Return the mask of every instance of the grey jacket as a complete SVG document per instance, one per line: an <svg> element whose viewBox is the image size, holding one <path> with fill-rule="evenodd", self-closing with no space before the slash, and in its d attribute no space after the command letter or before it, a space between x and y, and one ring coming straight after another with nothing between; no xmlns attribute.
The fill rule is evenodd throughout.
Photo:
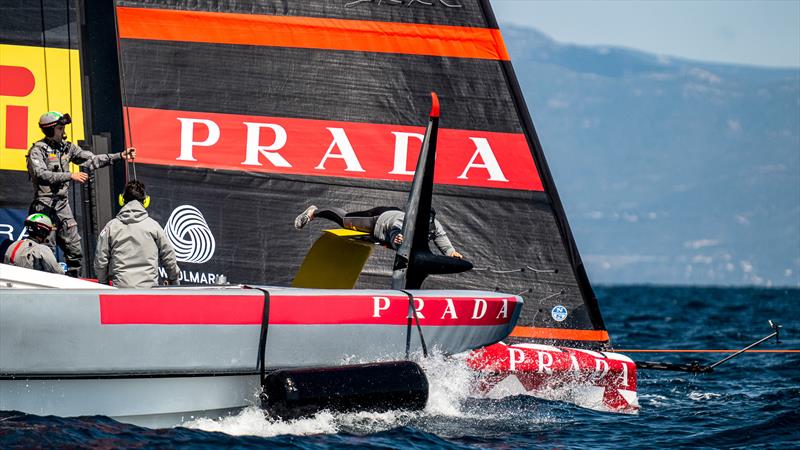
<svg viewBox="0 0 800 450"><path fill-rule="evenodd" d="M57 261L51 249L47 245L40 244L33 240L25 238L11 244L8 248L4 256L4 263L26 268L47 272L59 274L64 274L64 271Z"/></svg>
<svg viewBox="0 0 800 450"><path fill-rule="evenodd" d="M99 235L95 257L94 267L100 283L107 284L109 280L113 281L113 285L120 288L151 288L158 285L158 267L160 263L164 268L171 284L177 284L179 273L175 252L164 231L156 221L150 218L140 202L133 200L125 205L116 216L105 227Z"/></svg>
<svg viewBox="0 0 800 450"><path fill-rule="evenodd" d="M402 230L405 213L404 211L392 210L380 215L376 221L373 233L374 238L389 245L394 248L395 246L389 240L390 232L394 229ZM437 248L445 255L450 256L456 251L446 234L440 222L434 218L434 231L429 238L433 240Z"/></svg>
<svg viewBox="0 0 800 450"><path fill-rule="evenodd" d="M82 149L69 141L65 141L58 145L45 138L34 143L27 154L27 170L33 182L34 190L34 199L57 208L60 202L68 201L68 192L71 176L69 169L69 162L77 164L90 170L94 170L108 165L123 158L120 153L95 155L88 151Z"/></svg>

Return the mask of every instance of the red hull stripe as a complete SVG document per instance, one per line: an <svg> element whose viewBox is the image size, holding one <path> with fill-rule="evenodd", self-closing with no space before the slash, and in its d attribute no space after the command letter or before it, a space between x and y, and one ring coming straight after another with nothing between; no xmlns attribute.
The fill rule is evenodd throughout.
<svg viewBox="0 0 800 450"><path fill-rule="evenodd" d="M316 176L337 177L411 182L424 131L423 127L272 117L136 108L130 107L131 129L148 130L136 137L137 163ZM469 130L439 129L435 181L439 184L539 191L543 188L524 134ZM410 132L418 135L409 137Z"/></svg>
<svg viewBox="0 0 800 450"><path fill-rule="evenodd" d="M243 14L117 7L120 38L133 39L195 42L224 44L306 48L387 53L410 54L510 61L510 59L499 30L485 28L321 18Z"/></svg>
<svg viewBox="0 0 800 450"><path fill-rule="evenodd" d="M546 328L541 328L516 326L510 336L517 337L521 337L541 339L550 339L580 341L593 341L604 342L610 340L607 331L603 330L586 330L568 329Z"/></svg>
<svg viewBox="0 0 800 450"><path fill-rule="evenodd" d="M131 324L196 325L257 325L261 323L263 300L262 295L192 295L100 294L100 322L104 325ZM270 325L407 325L408 301L406 296L346 296L272 296L270 300ZM444 298L425 297L417 306L421 314L420 323L427 326L502 325L508 323L516 307L516 300L510 297L505 304L502 299L485 299L485 305L472 298L454 297L450 303Z"/></svg>

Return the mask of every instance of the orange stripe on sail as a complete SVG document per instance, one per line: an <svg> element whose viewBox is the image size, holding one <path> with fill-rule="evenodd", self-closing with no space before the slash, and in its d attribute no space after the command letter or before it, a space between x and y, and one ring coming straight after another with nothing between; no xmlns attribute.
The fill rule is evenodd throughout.
<svg viewBox="0 0 800 450"><path fill-rule="evenodd" d="M510 61L508 53L499 30L486 28L322 18L221 13L122 7L117 7L120 38L135 39L302 48L408 54Z"/></svg>
<svg viewBox="0 0 800 450"><path fill-rule="evenodd" d="M573 329L543 328L516 326L510 335L513 337L521 337L543 339L572 340L573 341L608 341L609 337L606 330L583 330Z"/></svg>

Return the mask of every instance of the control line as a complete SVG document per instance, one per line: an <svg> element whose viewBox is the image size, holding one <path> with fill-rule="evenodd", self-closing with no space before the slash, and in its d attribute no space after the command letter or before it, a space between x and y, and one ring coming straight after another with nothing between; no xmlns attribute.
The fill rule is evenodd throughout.
<svg viewBox="0 0 800 450"><path fill-rule="evenodd" d="M614 349L614 352L625 353L734 353L741 350L727 349ZM745 353L800 353L800 349L788 349L786 350L746 350Z"/></svg>

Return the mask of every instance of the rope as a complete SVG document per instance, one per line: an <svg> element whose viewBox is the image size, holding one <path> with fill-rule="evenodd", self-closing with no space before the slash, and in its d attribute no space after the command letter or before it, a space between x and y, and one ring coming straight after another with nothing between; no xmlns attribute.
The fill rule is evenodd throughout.
<svg viewBox="0 0 800 450"><path fill-rule="evenodd" d="M69 109L72 114L73 111L73 93L71 56L72 52L71 43L71 34L70 11L70 0L65 0L66 4L66 20L68 40L67 46L68 64L68 80L69 84L68 88L69 96ZM71 121L69 125L70 129L70 135L73 135L74 139L74 127Z"/></svg>
<svg viewBox="0 0 800 450"><path fill-rule="evenodd" d="M118 19L115 8L114 15L115 35L117 51L117 60L120 77L120 87L124 112L126 117L125 124L123 131L125 135L126 148L134 147L131 123L130 118L130 110L128 106L126 86L125 70L125 66L122 60ZM126 183L130 181L129 170L129 161L125 158L125 179ZM135 164L135 161L131 161L133 176L133 180L137 180Z"/></svg>
<svg viewBox="0 0 800 450"><path fill-rule="evenodd" d="M428 354L427 347L424 339L423 332L420 325L419 318L414 303L413 295L405 290L400 290L408 296L409 300L409 310L411 313L408 318L406 337L406 359L409 359L410 349L411 328L412 320L412 315L415 321L424 357L427 358Z"/></svg>
<svg viewBox="0 0 800 450"><path fill-rule="evenodd" d="M71 45L70 2L70 0L65 0L66 14L66 23L68 40L66 49L68 58L68 79L69 113L74 113L73 106L72 84ZM75 181L70 181L70 189L71 201L74 208L78 209L78 193ZM74 126L71 120L70 122L69 127L69 134L74 140ZM80 185L82 196L85 195L84 185ZM46 80L49 80L49 78L46 73ZM70 170L68 163L68 171ZM80 214L84 214L82 210ZM48 111L50 110L48 105Z"/></svg>
<svg viewBox="0 0 800 450"><path fill-rule="evenodd" d="M44 4L44 0L40 0L40 14L42 30L42 43L44 64L45 74L45 82L46 98L47 110L50 111L49 81L48 72L47 62L46 43L46 30L45 21Z"/></svg>
<svg viewBox="0 0 800 450"><path fill-rule="evenodd" d="M741 350L725 349L614 349L614 352L625 353L734 353ZM788 349L786 350L746 350L746 353L800 353L800 349Z"/></svg>

